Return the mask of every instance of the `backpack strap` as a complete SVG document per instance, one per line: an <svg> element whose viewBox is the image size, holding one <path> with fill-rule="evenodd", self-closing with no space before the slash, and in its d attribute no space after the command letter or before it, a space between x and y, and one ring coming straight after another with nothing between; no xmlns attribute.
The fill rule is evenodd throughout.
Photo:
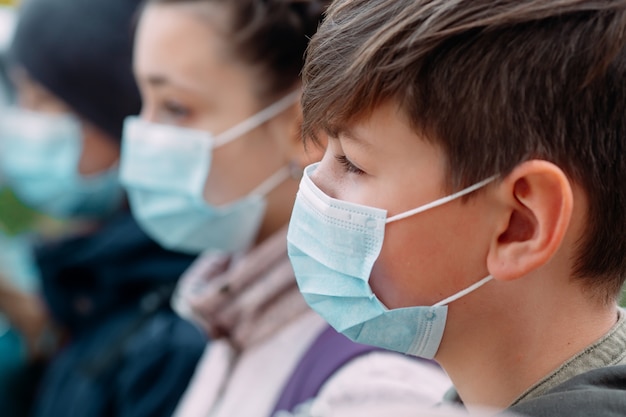
<svg viewBox="0 0 626 417"><path fill-rule="evenodd" d="M324 383L340 368L354 358L381 349L376 347L356 343L351 341L345 336L337 332L333 328L327 327L317 338L304 355L286 383L271 415L281 410L292 411L298 405L316 396Z"/></svg>

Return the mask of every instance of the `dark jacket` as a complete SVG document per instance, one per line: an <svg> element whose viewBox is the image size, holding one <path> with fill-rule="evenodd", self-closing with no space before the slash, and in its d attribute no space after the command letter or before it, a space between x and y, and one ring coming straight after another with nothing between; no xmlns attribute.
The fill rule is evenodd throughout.
<svg viewBox="0 0 626 417"><path fill-rule="evenodd" d="M95 417L100 416L165 417L171 414L185 389L206 344L206 339L200 331L176 315L169 307L169 297L178 278L192 261L191 257L163 250L140 230L129 213L124 213L93 234L49 245L38 251L37 258L41 271L44 296L53 316L69 333L69 342L52 361L45 372L35 404L33 415L44 417Z"/></svg>
<svg viewBox="0 0 626 417"><path fill-rule="evenodd" d="M193 260L193 257L164 250L160 246L145 235L134 220L129 212L124 212L103 225L98 231L82 236L47 244L37 249L36 258L41 277L43 294L47 305L55 320L75 336L98 325L102 320L107 320L111 312L136 305L143 296L156 288L175 285L180 276Z"/></svg>

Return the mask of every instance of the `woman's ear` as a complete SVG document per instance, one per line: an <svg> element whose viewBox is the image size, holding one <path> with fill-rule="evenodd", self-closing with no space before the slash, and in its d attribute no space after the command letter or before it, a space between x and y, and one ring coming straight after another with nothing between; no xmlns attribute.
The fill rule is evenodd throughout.
<svg viewBox="0 0 626 417"><path fill-rule="evenodd" d="M289 162L293 165L301 169L312 163L320 161L324 154L328 140L325 134L322 133L318 134L317 141L307 140L305 141L302 135L302 112L299 100L294 107L292 115L292 128L290 137L289 154Z"/></svg>
<svg viewBox="0 0 626 417"><path fill-rule="evenodd" d="M498 198L502 204L499 226L493 238L487 259L487 264L490 274L501 280L511 280L519 278L546 264L553 256L562 242L569 225L573 209L573 197L572 188L568 178L559 167L550 162L542 160L530 160L519 165L497 185Z"/></svg>
<svg viewBox="0 0 626 417"><path fill-rule="evenodd" d="M321 160L324 155L328 139L325 134L318 134L317 141L315 142L311 140L304 140L301 135L301 130L299 127L298 132L298 138L293 143L291 161L302 169L312 163L321 161Z"/></svg>
<svg viewBox="0 0 626 417"><path fill-rule="evenodd" d="M295 168L301 169L314 162L320 161L323 156L326 147L327 139L325 135L320 134L318 138L318 143L309 140L305 142L302 137L302 112L300 102L296 101L293 105L266 124L266 128L270 129L270 137L274 138L277 151L284 155L285 163L289 164Z"/></svg>

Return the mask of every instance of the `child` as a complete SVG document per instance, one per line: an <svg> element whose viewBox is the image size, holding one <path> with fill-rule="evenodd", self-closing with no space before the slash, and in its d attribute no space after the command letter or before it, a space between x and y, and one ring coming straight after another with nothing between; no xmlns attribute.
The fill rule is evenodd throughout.
<svg viewBox="0 0 626 417"><path fill-rule="evenodd" d="M446 369L466 407L489 406L535 416L622 415L626 414L626 321L615 301L626 275L626 170L623 153L626 146L626 91L621 86L626 76L626 1L525 0L521 1L355 0L333 2L325 21L310 44L304 72L304 136L310 139L326 133L331 139L322 163L306 168L288 232L290 257L302 292L310 305L337 329L354 340L437 360Z"/></svg>
<svg viewBox="0 0 626 417"><path fill-rule="evenodd" d="M141 118L130 117L125 125L120 171L133 212L141 226L164 247L183 252L203 254L183 275L172 300L175 310L207 332L212 338L174 415L178 417L206 416L219 417L287 416L304 410L321 389L327 402L339 397L388 398L424 405L435 404L449 387L449 379L435 364L353 343L333 330L306 305L297 287L287 253L287 227L303 167L322 156L321 148L306 154L300 139L300 80L304 51L326 8L326 0L149 0L139 16L134 52L134 69L143 99Z"/></svg>

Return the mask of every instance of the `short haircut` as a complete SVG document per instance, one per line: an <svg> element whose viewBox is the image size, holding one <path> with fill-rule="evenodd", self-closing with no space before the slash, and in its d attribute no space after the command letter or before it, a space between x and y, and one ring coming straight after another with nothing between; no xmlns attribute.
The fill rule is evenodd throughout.
<svg viewBox="0 0 626 417"><path fill-rule="evenodd" d="M537 0L337 0L329 8L324 22L310 43L303 73L305 88L303 95L303 135L310 140L322 131L335 136L355 121L368 116L379 105L390 100L396 103L418 133L443 149L447 159L448 187L452 190L462 188L495 174L506 176L517 164L532 159L543 159L557 164L570 179L582 187L590 201L586 229L578 244L573 273L594 296L605 302L613 301L625 280L626 267L626 0Z"/></svg>

